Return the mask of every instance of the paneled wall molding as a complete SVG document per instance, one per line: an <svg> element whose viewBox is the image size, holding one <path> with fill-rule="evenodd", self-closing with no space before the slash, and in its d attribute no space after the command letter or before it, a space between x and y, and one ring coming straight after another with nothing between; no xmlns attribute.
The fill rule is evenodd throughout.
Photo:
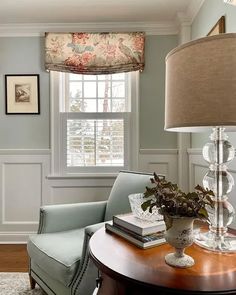
<svg viewBox="0 0 236 295"><path fill-rule="evenodd" d="M202 149L200 148L190 148L188 149L187 150L188 154L191 155L202 155Z"/></svg>
<svg viewBox="0 0 236 295"><path fill-rule="evenodd" d="M140 154L178 154L178 150L176 149L141 149L139 150Z"/></svg>
<svg viewBox="0 0 236 295"><path fill-rule="evenodd" d="M51 150L49 149L0 149L0 155L49 155L51 154Z"/></svg>
<svg viewBox="0 0 236 295"><path fill-rule="evenodd" d="M40 149L34 150L28 149L2 150L0 152L0 243L23 243L27 241L29 234L36 233L38 225L39 213L40 206L44 205L68 203L102 201L107 200L117 174L103 174L97 175L91 174L71 175L65 176L51 175L51 153L50 149ZM140 149L138 155L139 165L137 168L139 171L154 172L165 174L167 178L175 182L177 181L177 165L178 149Z"/></svg>
<svg viewBox="0 0 236 295"><path fill-rule="evenodd" d="M35 234L35 231L29 231L25 232L17 231L8 231L10 232L5 231L1 231L0 234L0 244L23 244L27 243L29 235Z"/></svg>
<svg viewBox="0 0 236 295"><path fill-rule="evenodd" d="M178 184L182 190L187 191L189 187L189 172L188 155L187 150L190 148L191 144L191 137L190 133L178 133L178 151L179 149L178 158ZM177 17L179 24L179 43L180 45L187 42L191 40L191 24L190 17L185 13L178 13ZM190 4L194 1L191 1L190 3Z"/></svg>
<svg viewBox="0 0 236 295"><path fill-rule="evenodd" d="M140 150L139 159L139 169L140 171L149 172L153 173L154 172L165 175L167 179L172 181L176 183L177 181L177 168L178 154L178 150L176 149L142 149Z"/></svg>
<svg viewBox="0 0 236 295"><path fill-rule="evenodd" d="M59 175L48 175L47 178L49 180L66 180L81 179L94 179L98 178L108 179L112 178L110 179L117 178L115 177L119 174L117 173L110 173L104 174L106 173L98 174L91 174L87 173L85 174L67 175L63 176Z"/></svg>
<svg viewBox="0 0 236 295"><path fill-rule="evenodd" d="M93 177L75 178L51 178L49 181L50 191L49 196L50 200L50 204L72 203L85 202L102 201L107 200L111 189L115 180L115 177L103 177L105 176L97 178Z"/></svg>
<svg viewBox="0 0 236 295"><path fill-rule="evenodd" d="M202 155L202 148L192 148L188 149L188 154L191 155ZM236 155L236 150L235 152L235 157Z"/></svg>
<svg viewBox="0 0 236 295"><path fill-rule="evenodd" d="M203 158L201 154L202 153L199 153L198 149L192 149L189 151L188 149L189 157L189 190L193 190L196 184L198 184L202 185L202 181L203 177L206 172L208 168L208 164Z"/></svg>
<svg viewBox="0 0 236 295"><path fill-rule="evenodd" d="M39 215L39 207L50 202L49 186L46 177L50 171L50 150L0 150L0 232L0 243L26 242L29 234L37 231Z"/></svg>
<svg viewBox="0 0 236 295"><path fill-rule="evenodd" d="M207 173L208 169L209 169L208 164L203 158L202 154L201 149L190 149L188 150L189 158L189 190L192 191L197 184L202 185L204 175ZM236 161L232 161L232 162L228 164L228 170L232 175L235 180L236 178ZM235 197L236 191L236 187L234 186L232 191L229 195L229 201L236 209L236 201ZM231 223L231 227L236 228L236 218L234 218L234 220L232 224Z"/></svg>
<svg viewBox="0 0 236 295"><path fill-rule="evenodd" d="M173 35L178 33L178 28L175 22L169 21L171 22L157 22L153 23L139 22L116 22L94 23L46 23L42 24L38 23L12 24L0 24L0 37L27 37L44 36L45 32L74 32L78 31L89 32L107 32L118 31L122 32L127 31L143 31L150 35Z"/></svg>

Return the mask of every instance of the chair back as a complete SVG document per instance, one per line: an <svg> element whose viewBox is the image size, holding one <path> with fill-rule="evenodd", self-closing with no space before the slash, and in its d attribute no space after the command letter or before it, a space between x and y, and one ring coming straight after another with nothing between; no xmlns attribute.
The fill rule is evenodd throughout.
<svg viewBox="0 0 236 295"><path fill-rule="evenodd" d="M147 186L151 186L151 182L150 179L153 174L125 171L121 171L118 175L111 190L106 209L105 217L105 221L112 219L113 215L121 214L130 212L131 210L128 198L128 195L135 193L140 193L145 192Z"/></svg>

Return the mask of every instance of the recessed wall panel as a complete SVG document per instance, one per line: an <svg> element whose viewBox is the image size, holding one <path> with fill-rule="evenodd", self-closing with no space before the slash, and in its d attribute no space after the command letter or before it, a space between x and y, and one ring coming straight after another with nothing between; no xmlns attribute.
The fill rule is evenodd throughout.
<svg viewBox="0 0 236 295"><path fill-rule="evenodd" d="M58 187L54 187L56 186L52 187L52 194L53 204L74 203L85 202L100 201L107 200L111 189L111 187Z"/></svg>
<svg viewBox="0 0 236 295"><path fill-rule="evenodd" d="M41 187L42 179L41 175L42 173L42 168L40 163L3 163L3 173L2 204L2 224L15 223L31 223L38 222L39 216L39 208L41 204L41 195L42 191Z"/></svg>
<svg viewBox="0 0 236 295"><path fill-rule="evenodd" d="M168 163L148 163L148 171L151 173L156 172L157 174L161 174L167 176L168 176Z"/></svg>

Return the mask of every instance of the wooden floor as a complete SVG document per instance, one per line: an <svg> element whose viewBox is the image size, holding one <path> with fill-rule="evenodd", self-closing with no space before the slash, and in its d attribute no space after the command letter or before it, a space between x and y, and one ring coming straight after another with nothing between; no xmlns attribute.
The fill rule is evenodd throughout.
<svg viewBox="0 0 236 295"><path fill-rule="evenodd" d="M28 257L26 247L26 245L17 245L7 244L5 245L0 245L0 272L27 272L28 270Z"/></svg>

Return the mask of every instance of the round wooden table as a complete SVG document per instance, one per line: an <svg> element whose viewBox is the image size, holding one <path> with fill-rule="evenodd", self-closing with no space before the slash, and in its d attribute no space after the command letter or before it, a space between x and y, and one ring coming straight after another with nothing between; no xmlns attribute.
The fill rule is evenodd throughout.
<svg viewBox="0 0 236 295"><path fill-rule="evenodd" d="M208 251L194 244L190 247L186 249L186 253L192 256L195 261L195 266L185 269L174 268L166 264L164 258L167 253L173 252L173 248L168 244L161 245L150 249L144 250L140 249L114 234L106 233L103 227L93 235L90 241L90 256L100 271L101 275L98 280L99 286L98 295L139 295L156 294L160 295L185 294L212 294L217 295L232 294L236 295L236 254L221 254Z"/></svg>

